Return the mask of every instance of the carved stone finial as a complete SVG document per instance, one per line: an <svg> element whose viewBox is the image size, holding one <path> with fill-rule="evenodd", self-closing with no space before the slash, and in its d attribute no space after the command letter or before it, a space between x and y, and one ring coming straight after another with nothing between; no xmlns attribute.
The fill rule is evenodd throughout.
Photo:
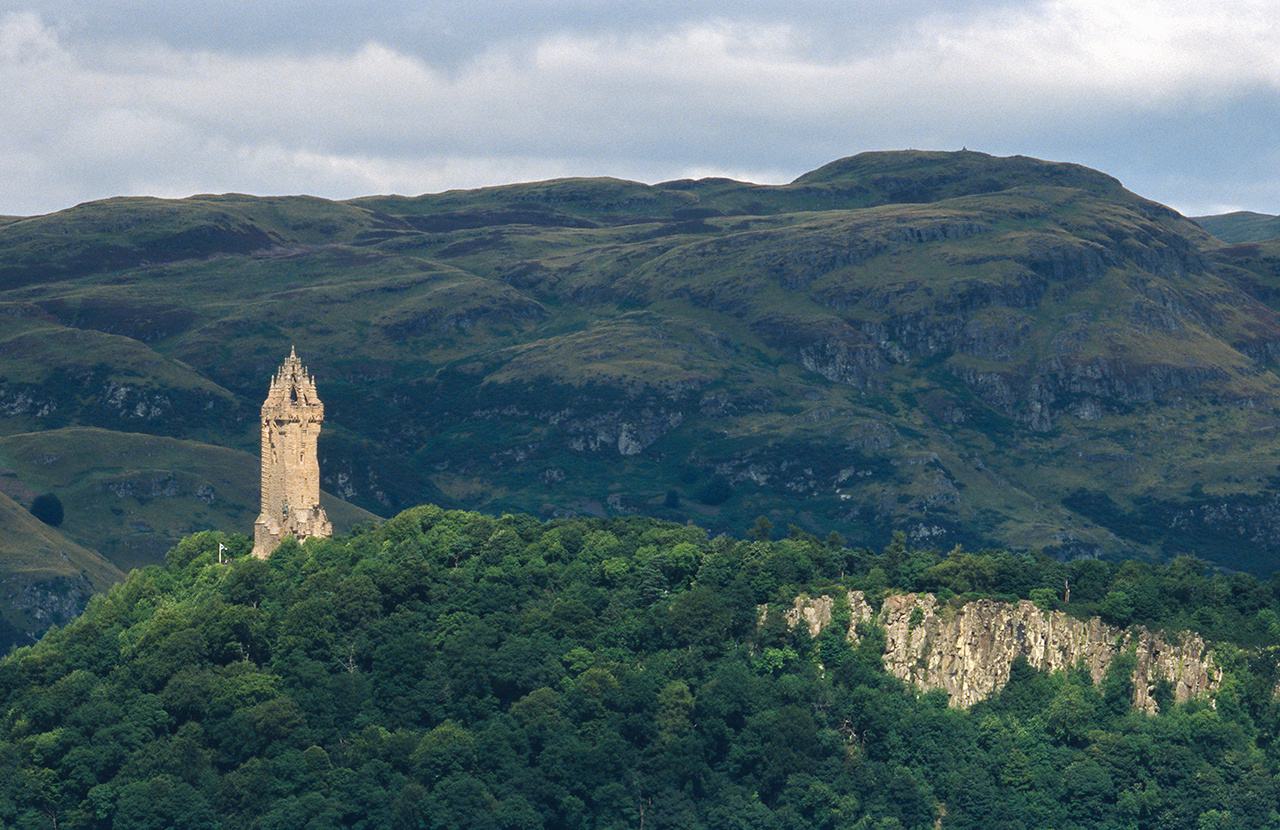
<svg viewBox="0 0 1280 830"><path fill-rule="evenodd" d="M254 556L268 558L284 537L292 535L300 541L313 536L327 537L332 535L332 527L319 503L319 475L317 453L317 440L324 411L313 380L291 346L291 353L274 376L261 412L261 512L255 524Z"/></svg>

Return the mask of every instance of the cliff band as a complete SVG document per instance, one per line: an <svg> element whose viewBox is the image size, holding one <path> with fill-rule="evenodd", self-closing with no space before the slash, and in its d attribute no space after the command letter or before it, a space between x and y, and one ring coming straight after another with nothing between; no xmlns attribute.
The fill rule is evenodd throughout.
<svg viewBox="0 0 1280 830"><path fill-rule="evenodd" d="M1036 670L1061 671L1083 662L1096 684L1102 680L1115 655L1134 649L1136 660L1134 707L1151 714L1157 709L1151 692L1159 680L1170 681L1177 703L1216 691L1224 675L1211 650L1199 635L1184 631L1175 644L1141 626L1120 630L1094 618L1084 623L1060 611L1046 612L1027 599L1014 603L988 599L977 600L956 608L939 602L933 594L906 594L886 597L877 613L860 590L847 594L852 617L847 637L857 642L856 624L868 621L885 628L887 638L884 661L887 672L924 690L945 689L953 706L967 708L1005 687L1014 658L1022 655ZM835 602L833 596L802 597L785 613L789 626L804 621L814 637L831 624Z"/></svg>

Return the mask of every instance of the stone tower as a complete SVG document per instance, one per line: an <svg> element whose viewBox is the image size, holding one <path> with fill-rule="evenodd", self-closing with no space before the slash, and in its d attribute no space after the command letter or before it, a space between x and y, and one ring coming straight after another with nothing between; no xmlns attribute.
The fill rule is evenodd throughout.
<svg viewBox="0 0 1280 830"><path fill-rule="evenodd" d="M292 349L274 377L261 411L261 512L255 524L253 556L268 558L281 540L290 535L301 541L312 536L327 537L332 534L332 527L319 503L319 475L317 455L317 440L323 418L323 406L318 397L314 382Z"/></svg>

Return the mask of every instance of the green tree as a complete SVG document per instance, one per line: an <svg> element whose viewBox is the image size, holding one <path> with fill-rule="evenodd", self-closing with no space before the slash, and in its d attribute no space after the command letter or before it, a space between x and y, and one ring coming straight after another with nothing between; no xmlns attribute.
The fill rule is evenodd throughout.
<svg viewBox="0 0 1280 830"><path fill-rule="evenodd" d="M450 721L446 721L426 734L415 749L411 760L416 773L423 782L430 783L439 781L455 773L470 773L476 765L476 742L474 736L467 730Z"/></svg>
<svg viewBox="0 0 1280 830"><path fill-rule="evenodd" d="M1137 661L1135 654L1130 650L1118 654L1113 658L1103 678L1102 687L1103 705L1112 716L1117 718L1124 715L1130 710L1135 690L1134 677Z"/></svg>
<svg viewBox="0 0 1280 830"><path fill-rule="evenodd" d="M754 540L764 542L770 539L774 529L774 523L764 516L758 516L748 534L748 537Z"/></svg>
<svg viewBox="0 0 1280 830"><path fill-rule="evenodd" d="M710 479L698 490L697 497L698 501L707 506L717 506L728 500L734 493L731 483L723 475L717 474Z"/></svg>
<svg viewBox="0 0 1280 830"><path fill-rule="evenodd" d="M162 775L147 780L130 783L121 787L116 802L111 826L116 830L202 830L219 827L215 813L205 796L188 783L172 776Z"/></svg>
<svg viewBox="0 0 1280 830"><path fill-rule="evenodd" d="M44 523L52 527L57 527L62 524L64 517L64 510L63 505L59 498L53 493L45 493L35 497L30 508L31 514Z"/></svg>

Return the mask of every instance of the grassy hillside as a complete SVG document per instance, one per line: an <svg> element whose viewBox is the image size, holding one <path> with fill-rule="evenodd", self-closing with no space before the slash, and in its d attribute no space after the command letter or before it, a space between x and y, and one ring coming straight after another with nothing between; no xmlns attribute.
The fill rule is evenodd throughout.
<svg viewBox="0 0 1280 830"><path fill-rule="evenodd" d="M259 511L258 457L245 452L168 437L79 427L13 435L0 440L0 455L20 480L40 491L58 493L66 512L60 529L64 535L100 553L125 570L153 563L182 538L199 531L250 532ZM322 503L337 529L347 531L357 522L376 520L377 516L322 493Z"/></svg>
<svg viewBox="0 0 1280 830"><path fill-rule="evenodd" d="M92 593L106 590L125 576L119 569L96 552L76 543L56 529L45 524L7 494L0 491L0 561L3 565L3 576L0 580L0 650L32 642L36 634L42 633L51 625L63 625L78 614ZM12 478L7 471L3 477Z"/></svg>
<svg viewBox="0 0 1280 830"><path fill-rule="evenodd" d="M1280 494L1276 478L1280 269L1273 244L1227 245L1178 213L1131 193L1100 171L1019 157L913 152L859 154L776 187L718 179L647 184L601 179L568 179L410 197L378 196L346 201L238 196L111 200L0 225L0 338L0 445L31 490L55 490L76 512L67 532L124 568L152 560L179 534L206 527L248 529L253 517L258 410L270 375L293 345L317 378L327 417L320 444L323 485L338 497L381 516L421 502L545 516L648 514L743 533L759 518L882 545L896 529L943 549L959 543L1117 556L1199 555L1227 567L1270 572L1280 558ZM126 461L113 465L98 452L125 433ZM213 446L244 453L240 469L211 456ZM56 476L30 458L78 459ZM169 439L142 447L140 435Z"/></svg>
<svg viewBox="0 0 1280 830"><path fill-rule="evenodd" d="M1210 233L1224 242L1235 244L1264 241L1280 237L1280 216L1276 216L1245 211L1209 216L1195 217L1194 221Z"/></svg>
<svg viewBox="0 0 1280 830"><path fill-rule="evenodd" d="M26 576L31 579L45 579L61 577L84 577L95 590L103 590L121 579L124 574L93 552L69 540L56 528L45 524L30 513L28 508L19 504L7 495L0 493L0 554L10 574Z"/></svg>

